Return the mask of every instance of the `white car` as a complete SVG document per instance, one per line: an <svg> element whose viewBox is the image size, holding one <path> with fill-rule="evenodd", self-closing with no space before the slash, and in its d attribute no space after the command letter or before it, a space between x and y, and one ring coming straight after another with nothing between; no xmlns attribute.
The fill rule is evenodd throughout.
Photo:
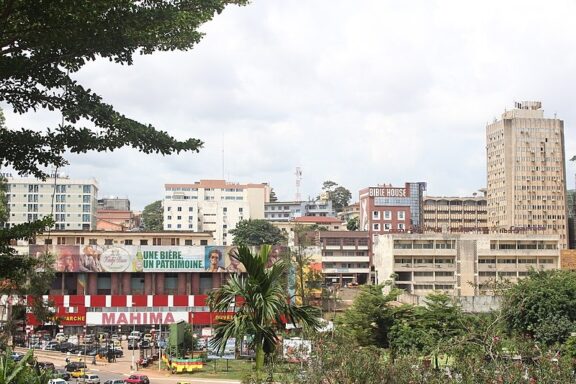
<svg viewBox="0 0 576 384"><path fill-rule="evenodd" d="M141 339L142 335L143 334L139 331L132 331L128 337L129 342L131 340L139 341Z"/></svg>
<svg viewBox="0 0 576 384"><path fill-rule="evenodd" d="M98 375L94 374L86 374L81 377L81 378L84 383L89 384L100 384L100 379Z"/></svg>
<svg viewBox="0 0 576 384"><path fill-rule="evenodd" d="M67 381L61 378L56 378L54 379L50 379L48 382L48 384L67 384Z"/></svg>
<svg viewBox="0 0 576 384"><path fill-rule="evenodd" d="M57 335L56 333L55 340L58 342L63 342L67 341L68 337L63 333L58 333Z"/></svg>

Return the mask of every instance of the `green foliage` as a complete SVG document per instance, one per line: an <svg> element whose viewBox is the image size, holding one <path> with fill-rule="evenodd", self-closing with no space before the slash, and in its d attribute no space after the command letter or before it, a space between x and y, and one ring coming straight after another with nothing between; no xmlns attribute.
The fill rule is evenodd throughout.
<svg viewBox="0 0 576 384"><path fill-rule="evenodd" d="M209 0L151 1L139 2L116 0L79 2L71 0L43 2L41 7L35 0L11 0L0 3L0 101L9 104L17 114L42 109L61 112L64 122L55 128L40 132L25 128L18 130L0 129L0 166L10 165L20 173L29 173L43 179L48 175L41 167L52 166L61 167L67 163L63 156L68 151L75 153L112 150L127 146L133 147L144 153L158 153L166 155L183 151L198 151L203 143L197 139L177 140L164 132L126 117L104 102L100 96L85 88L70 76L89 62L103 57L115 63L132 65L134 53L151 54L156 51L188 50L201 40L202 33L197 30L230 3L245 4L244 0ZM78 126L88 121L96 127Z"/></svg>
<svg viewBox="0 0 576 384"><path fill-rule="evenodd" d="M311 329L320 328L319 319L320 313L318 309L310 306L297 306L290 303L286 290L283 277L290 265L282 259L267 268L271 247L267 245L262 246L259 253L252 253L248 247L240 244L236 258L246 267L246 275L232 275L226 283L209 294L208 303L211 311L226 312L235 307L235 314L231 320L220 320L214 326L214 336L211 344L222 353L229 338L241 339L246 335L253 336L253 347L256 352L256 372L261 372L264 365L264 356L274 352L279 342L278 333L280 328L284 321Z"/></svg>
<svg viewBox="0 0 576 384"><path fill-rule="evenodd" d="M286 242L286 237L282 231L266 220L256 219L249 219L238 222L235 228L228 232L234 236L233 243L237 245L240 244L251 246L259 246L265 244L278 245Z"/></svg>
<svg viewBox="0 0 576 384"><path fill-rule="evenodd" d="M49 371L38 370L33 366L34 360L33 355L33 351L31 350L17 363L10 358L11 351L8 349L6 355L0 355L0 384L46 384L51 377Z"/></svg>
<svg viewBox="0 0 576 384"><path fill-rule="evenodd" d="M361 292L355 300L352 306L348 309L340 316L335 319L336 326L340 331L354 339L358 344L363 346L372 345L379 347L385 348L389 346L389 333L391 328L394 324L394 319L395 309L389 304L395 300L401 291L393 288L390 293L384 294L384 285L366 285L360 287Z"/></svg>
<svg viewBox="0 0 576 384"><path fill-rule="evenodd" d="M521 280L505 293L502 310L508 329L516 333L529 335L538 341L547 345L564 342L572 332L576 331L576 272L564 270L553 270L549 271L531 271L527 278Z"/></svg>
<svg viewBox="0 0 576 384"><path fill-rule="evenodd" d="M328 195L328 200L332 201L332 205L336 212L340 212L344 207L348 206L352 196L351 192L347 189L343 187L332 181L325 181L322 187L322 191Z"/></svg>
<svg viewBox="0 0 576 384"><path fill-rule="evenodd" d="M163 212L162 201L158 200L150 204L145 207L142 213L142 218L144 229L148 231L163 231Z"/></svg>
<svg viewBox="0 0 576 384"><path fill-rule="evenodd" d="M403 305L395 310L395 322L390 331L390 344L396 353L405 353L420 352L426 354L436 354L443 349L464 332L463 315L460 308L445 294L434 293L427 296L425 306Z"/></svg>
<svg viewBox="0 0 576 384"><path fill-rule="evenodd" d="M359 218L358 216L356 217L350 218L347 222L346 226L349 231L358 231L359 229Z"/></svg>

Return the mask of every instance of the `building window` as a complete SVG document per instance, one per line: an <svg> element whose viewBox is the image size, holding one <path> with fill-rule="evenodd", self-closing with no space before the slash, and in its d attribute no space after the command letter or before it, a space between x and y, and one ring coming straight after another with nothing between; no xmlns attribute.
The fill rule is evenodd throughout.
<svg viewBox="0 0 576 384"><path fill-rule="evenodd" d="M239 207L238 210L239 213L243 213L243 208L241 207Z"/></svg>
<svg viewBox="0 0 576 384"><path fill-rule="evenodd" d="M140 241L140 245L148 245L148 240L144 239L141 239Z"/></svg>
<svg viewBox="0 0 576 384"><path fill-rule="evenodd" d="M208 245L208 241L206 240L200 240L200 245Z"/></svg>
<svg viewBox="0 0 576 384"><path fill-rule="evenodd" d="M145 278L143 273L132 273L131 276L131 294L143 294L144 292L144 282Z"/></svg>
<svg viewBox="0 0 576 384"><path fill-rule="evenodd" d="M44 244L49 245L53 244L52 243L52 239L45 239L44 242Z"/></svg>
<svg viewBox="0 0 576 384"><path fill-rule="evenodd" d="M372 219L375 220L379 220L380 218L380 211L373 211L372 214Z"/></svg>
<svg viewBox="0 0 576 384"><path fill-rule="evenodd" d="M78 245L83 245L84 243L84 237L76 237L75 240L75 244Z"/></svg>
<svg viewBox="0 0 576 384"><path fill-rule="evenodd" d="M172 228L172 224L167 224L167 228L170 229Z"/></svg>
<svg viewBox="0 0 576 384"><path fill-rule="evenodd" d="M108 273L104 274L99 274L97 278L97 294L100 295L110 295L111 293L111 275Z"/></svg>
<svg viewBox="0 0 576 384"><path fill-rule="evenodd" d="M91 192L91 186L89 185L84 185L83 188L83 193L90 194Z"/></svg>
<svg viewBox="0 0 576 384"><path fill-rule="evenodd" d="M405 224L403 223L398 223L398 227L397 225L398 230L404 231L405 229Z"/></svg>
<svg viewBox="0 0 576 384"><path fill-rule="evenodd" d="M175 273L167 273L165 274L164 287L164 293L167 294L176 294L177 292L178 275Z"/></svg>
<svg viewBox="0 0 576 384"><path fill-rule="evenodd" d="M82 221L84 222L88 222L92 221L90 219L90 215L88 214L83 214L82 217Z"/></svg>
<svg viewBox="0 0 576 384"><path fill-rule="evenodd" d="M113 239L105 239L104 242L105 245L113 245Z"/></svg>
<svg viewBox="0 0 576 384"><path fill-rule="evenodd" d="M177 207L177 211L180 212L182 211L182 207Z"/></svg>
<svg viewBox="0 0 576 384"><path fill-rule="evenodd" d="M185 245L187 246L191 246L193 245L193 241L188 239L185 240Z"/></svg>
<svg viewBox="0 0 576 384"><path fill-rule="evenodd" d="M133 245L133 243L132 239L125 239L124 242L125 245Z"/></svg>
<svg viewBox="0 0 576 384"><path fill-rule="evenodd" d="M384 211L384 220L391 220L392 214L392 212L390 211Z"/></svg>
<svg viewBox="0 0 576 384"><path fill-rule="evenodd" d="M162 245L162 239L160 238L153 238L152 241L153 239L153 244L151 245L159 246L157 245Z"/></svg>
<svg viewBox="0 0 576 384"><path fill-rule="evenodd" d="M405 220L405 211L398 211L397 214L397 219L400 220Z"/></svg>
<svg viewBox="0 0 576 384"><path fill-rule="evenodd" d="M373 231L380 231L380 224L378 223L374 223L373 226Z"/></svg>
<svg viewBox="0 0 576 384"><path fill-rule="evenodd" d="M392 228L392 224L390 223L384 223L384 231L390 231Z"/></svg>

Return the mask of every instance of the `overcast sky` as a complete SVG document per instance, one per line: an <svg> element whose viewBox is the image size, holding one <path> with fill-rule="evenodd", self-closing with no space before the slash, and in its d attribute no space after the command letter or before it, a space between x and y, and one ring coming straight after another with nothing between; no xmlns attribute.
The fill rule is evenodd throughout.
<svg viewBox="0 0 576 384"><path fill-rule="evenodd" d="M294 200L296 193L296 166L302 169L301 195L304 199L318 195L323 181L331 180L349 189L357 202L359 189L384 183L400 186L407 181L427 181L427 195L469 196L486 185L485 125L521 100L540 100L546 116L564 119L567 159L576 154L576 111L573 93L576 88L576 3L572 1L514 1L256 0L244 7L231 6L203 27L206 37L192 51L137 57L133 66L119 66L101 60L85 67L76 77L128 117L151 124L179 138L196 137L206 142L201 152L165 157L141 154L134 150L67 156L71 164L64 170L71 178L95 178L99 183L101 196L129 197L135 210L163 197L164 183L189 183L203 179L223 179L236 182L270 183L280 200ZM56 126L59 115L42 114L17 116L4 106L8 127ZM574 188L575 161L567 163L567 188Z"/></svg>

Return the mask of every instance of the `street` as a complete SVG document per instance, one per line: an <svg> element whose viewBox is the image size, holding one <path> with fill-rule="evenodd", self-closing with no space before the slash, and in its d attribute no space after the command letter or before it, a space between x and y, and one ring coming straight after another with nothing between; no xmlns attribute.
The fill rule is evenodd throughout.
<svg viewBox="0 0 576 384"><path fill-rule="evenodd" d="M109 363L103 360L97 360L97 365L92 365L92 357L87 357L86 361L84 356L70 356L70 361L79 361L81 358L88 366L87 373L94 373L99 375L102 384L107 380L116 379L125 379L132 373L131 369L132 351L125 350L126 354L114 363ZM150 380L150 384L173 384L177 382L188 382L202 384L239 384L239 381L231 380L222 380L193 378L188 376L178 375L173 375L166 371L159 371L157 361L150 367L139 369L137 373L143 374L148 376ZM64 368L65 364L66 354L56 351L34 350L34 355L39 362L49 361L55 364L56 368ZM29 349L21 348L16 348L16 351L26 353ZM82 383L73 378L68 382L71 384ZM137 355L139 351L135 351Z"/></svg>

